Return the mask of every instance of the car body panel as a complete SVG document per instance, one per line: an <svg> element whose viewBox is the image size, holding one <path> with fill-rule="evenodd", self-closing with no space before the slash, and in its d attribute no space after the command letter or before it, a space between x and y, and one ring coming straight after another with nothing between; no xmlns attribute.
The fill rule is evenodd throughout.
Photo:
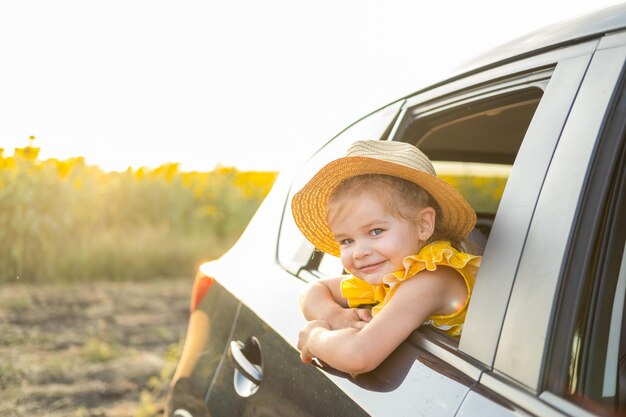
<svg viewBox="0 0 626 417"><path fill-rule="evenodd" d="M196 310L192 314L189 332L194 332L197 336L195 346L186 348L191 350L186 354L192 356L195 361L192 372L189 376L198 391L204 393L208 391L215 371L218 368L231 333L232 327L237 314L239 302L231 296L217 283L213 283L209 291Z"/></svg>
<svg viewBox="0 0 626 417"><path fill-rule="evenodd" d="M441 359L416 345L406 341L374 371L354 377L333 377L336 384L371 415L384 416L413 415L417 413L434 417L453 416L460 405L469 389L475 383L472 379L452 368L448 368Z"/></svg>
<svg viewBox="0 0 626 417"><path fill-rule="evenodd" d="M532 415L511 403L502 399L497 395L490 392L482 388L480 391L472 390L466 397L456 416L457 417L472 417L476 416L487 417L528 417Z"/></svg>

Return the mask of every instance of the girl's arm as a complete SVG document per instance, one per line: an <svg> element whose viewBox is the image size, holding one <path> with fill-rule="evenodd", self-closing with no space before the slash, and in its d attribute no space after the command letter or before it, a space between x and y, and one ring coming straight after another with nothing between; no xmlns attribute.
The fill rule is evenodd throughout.
<svg viewBox="0 0 626 417"><path fill-rule="evenodd" d="M362 328L371 319L371 315L368 309L356 309L348 308L346 300L341 296L340 285L342 277L338 277L314 282L308 285L300 297L300 307L306 320L323 320L329 323L331 329L339 329L349 327L355 327Z"/></svg>
<svg viewBox="0 0 626 417"><path fill-rule="evenodd" d="M389 302L363 329L350 328L331 330L321 321L312 321L300 331L298 348L301 352L301 357L304 362L308 362L315 357L342 371L354 374L364 373L374 369L385 359L417 328L432 314L449 314L458 310L458 305L463 305L467 295L467 289L461 276L451 268L441 267L434 272L424 271L400 285Z"/></svg>

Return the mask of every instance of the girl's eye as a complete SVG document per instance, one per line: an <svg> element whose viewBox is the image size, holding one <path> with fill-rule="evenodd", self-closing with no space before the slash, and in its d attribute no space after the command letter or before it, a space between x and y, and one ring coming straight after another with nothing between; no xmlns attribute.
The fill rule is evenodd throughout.
<svg viewBox="0 0 626 417"><path fill-rule="evenodd" d="M344 239L339 242L341 246L349 245L349 244L353 242L353 240L348 238L346 239Z"/></svg>
<svg viewBox="0 0 626 417"><path fill-rule="evenodd" d="M376 236L381 234L383 231L383 229L379 228L375 228L370 231L370 235L372 236Z"/></svg>

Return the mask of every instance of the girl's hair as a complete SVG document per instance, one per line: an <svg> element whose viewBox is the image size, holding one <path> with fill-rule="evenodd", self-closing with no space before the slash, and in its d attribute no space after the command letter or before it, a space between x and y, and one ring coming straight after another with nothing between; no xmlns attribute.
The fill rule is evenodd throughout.
<svg viewBox="0 0 626 417"><path fill-rule="evenodd" d="M435 226L433 234L427 243L439 240L449 241L457 250L461 250L463 237L442 229L438 220L441 216L441 211L437 203L428 192L415 183L397 177L381 174L367 174L349 178L338 185L330 195L326 211L328 219L335 215L342 207L344 202L349 199L365 192L370 194L380 202L387 213L411 222L415 222L417 213L424 207L431 207L435 209Z"/></svg>

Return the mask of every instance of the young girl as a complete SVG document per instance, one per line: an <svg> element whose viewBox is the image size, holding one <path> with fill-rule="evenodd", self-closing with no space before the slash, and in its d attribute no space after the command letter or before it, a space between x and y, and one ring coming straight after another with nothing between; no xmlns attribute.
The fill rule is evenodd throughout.
<svg viewBox="0 0 626 417"><path fill-rule="evenodd" d="M308 286L301 298L301 307L308 324L300 331L298 345L303 363L308 363L315 357L335 368L353 374L360 374L374 369L404 341L421 324L430 324L453 336L460 336L480 257L458 251L460 243L473 228L476 218L474 211L460 194L451 186L437 177L430 161L419 149L409 143L380 141L360 141L353 144L345 157L333 161L320 170L293 198L292 209L296 223L304 235L322 252L341 257L342 265L352 276L317 281Z"/></svg>

